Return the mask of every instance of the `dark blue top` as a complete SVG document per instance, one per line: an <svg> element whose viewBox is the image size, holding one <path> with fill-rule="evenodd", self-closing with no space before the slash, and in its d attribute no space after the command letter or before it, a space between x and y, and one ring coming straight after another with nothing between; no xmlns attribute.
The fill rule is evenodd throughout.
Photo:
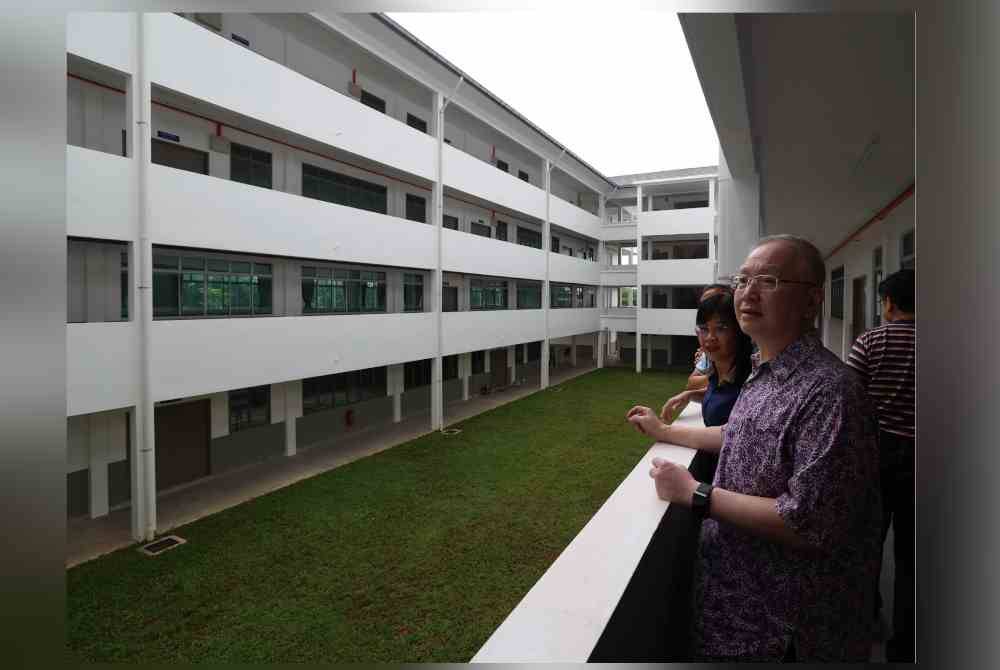
<svg viewBox="0 0 1000 670"><path fill-rule="evenodd" d="M734 383L724 383L719 386L717 373L713 372L709 379L709 384L702 401L702 412L705 425L709 427L723 425L727 423L732 409L741 390L741 386Z"/></svg>

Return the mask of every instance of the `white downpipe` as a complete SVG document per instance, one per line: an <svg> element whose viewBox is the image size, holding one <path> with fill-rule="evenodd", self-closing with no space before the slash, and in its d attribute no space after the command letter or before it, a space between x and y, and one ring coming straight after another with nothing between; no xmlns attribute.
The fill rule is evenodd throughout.
<svg viewBox="0 0 1000 670"><path fill-rule="evenodd" d="M436 116L437 170L433 189L434 211L435 246L434 298L436 344L434 361L432 367L432 430L439 430L443 428L443 395L442 372L443 330L442 303L443 298L442 251L443 193L443 136L445 104L441 92L434 92L434 104Z"/></svg>
<svg viewBox="0 0 1000 670"><path fill-rule="evenodd" d="M641 345L642 339L640 323L640 315L642 304L642 286L639 279L640 275L639 266L642 260L643 244L641 230L641 222L643 218L642 211L642 185L636 186L636 205L637 209L636 220L636 239L637 245L636 268L636 293L635 298L636 304L635 308L636 320L635 349L636 372L641 374L642 366L642 350Z"/></svg>
<svg viewBox="0 0 1000 670"><path fill-rule="evenodd" d="M542 302L544 321L544 339L542 345L540 365L540 388L544 389L550 386L550 348L549 325L551 292L550 283L550 264L551 242L550 214L551 184L551 171L556 166L545 158L544 171L545 191L546 195L545 206L545 218L543 224L543 247L545 258L545 272L542 290Z"/></svg>
<svg viewBox="0 0 1000 670"><path fill-rule="evenodd" d="M142 410L139 414L142 422L142 439L140 448L142 480L142 538L147 541L154 539L156 528L155 426L154 403L152 393L152 359L151 352L152 320L152 254L149 221L148 175L150 138L149 134L150 106L150 86L146 71L147 52L145 31L146 16L138 12L136 30L137 58L136 74L138 98L138 117L136 121L137 143L136 157L138 170L138 219L140 243L138 272L139 276L137 301L139 314L140 360L141 377L140 386Z"/></svg>

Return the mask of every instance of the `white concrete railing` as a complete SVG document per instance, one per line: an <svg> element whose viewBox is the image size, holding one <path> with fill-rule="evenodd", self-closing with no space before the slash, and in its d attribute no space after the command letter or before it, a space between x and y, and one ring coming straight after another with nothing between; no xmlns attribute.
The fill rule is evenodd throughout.
<svg viewBox="0 0 1000 670"><path fill-rule="evenodd" d="M609 498L524 597L473 658L472 662L528 663L545 662L583 663L587 662L670 504L658 499L648 473L652 457L663 457L686 468L690 466L696 451L675 445L658 443L653 445ZM691 404L682 414L677 423L702 425L699 406Z"/></svg>

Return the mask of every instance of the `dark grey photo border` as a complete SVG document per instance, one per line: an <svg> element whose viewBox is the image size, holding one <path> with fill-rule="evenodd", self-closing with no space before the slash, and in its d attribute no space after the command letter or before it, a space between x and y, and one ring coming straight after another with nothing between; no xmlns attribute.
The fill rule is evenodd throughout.
<svg viewBox="0 0 1000 670"><path fill-rule="evenodd" d="M918 338L917 561L917 659L942 667L997 667L1000 663L996 635L999 625L995 573L998 527L990 513L997 508L996 481L1000 463L997 435L999 361L992 353L1000 317L996 253L1000 245L1000 3L978 0L943 2L644 2L642 7L670 11L904 11L915 8L916 132L916 217L922 221L916 243L923 270L917 296L922 323ZM0 26L0 130L0 182L3 186L2 295L0 419L2 537L4 667L51 666L64 660L65 581L64 556L66 491L64 469L66 429L65 274L65 5L25 15L25 7L9 7ZM309 11L321 6L341 11L380 11L536 7L539 2L314 2L205 2L195 3L113 2L73 3L74 10L168 11L194 8L215 11ZM606 2L608 10L626 9L626 3Z"/></svg>

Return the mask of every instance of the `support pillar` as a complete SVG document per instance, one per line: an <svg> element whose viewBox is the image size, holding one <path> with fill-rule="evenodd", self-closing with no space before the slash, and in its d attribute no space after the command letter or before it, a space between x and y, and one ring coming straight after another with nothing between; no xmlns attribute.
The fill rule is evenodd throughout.
<svg viewBox="0 0 1000 670"><path fill-rule="evenodd" d="M575 368L577 365L577 348L576 335L571 336L571 366Z"/></svg>
<svg viewBox="0 0 1000 670"><path fill-rule="evenodd" d="M605 358L606 336L604 329L598 331L597 338L597 367L600 369L605 367Z"/></svg>
<svg viewBox="0 0 1000 670"><path fill-rule="evenodd" d="M89 475L90 519L106 516L109 511L108 470L110 437L109 416L103 412L90 415L88 425Z"/></svg>
<svg viewBox="0 0 1000 670"><path fill-rule="evenodd" d="M471 358L471 353L465 353L460 355L459 360L459 366L460 376L462 380L462 400L465 401L469 400L470 394Z"/></svg>
<svg viewBox="0 0 1000 670"><path fill-rule="evenodd" d="M516 380L516 346L511 346L507 348L507 356L509 371L509 383L513 385Z"/></svg>
<svg viewBox="0 0 1000 670"><path fill-rule="evenodd" d="M434 237L435 241L435 267L432 280L433 290L432 306L435 316L435 354L432 365L431 410L431 430L439 430L443 428L443 405L442 360L443 338L442 306L443 286L442 257L443 193L443 159L444 113L447 102L438 90L433 97L435 124L434 128L437 147L437 168L432 192Z"/></svg>
<svg viewBox="0 0 1000 670"><path fill-rule="evenodd" d="M285 453L287 457L295 456L297 452L297 419L303 415L302 402L302 383L300 379L284 383L285 405Z"/></svg>
<svg viewBox="0 0 1000 670"><path fill-rule="evenodd" d="M399 423L402 419L402 395L404 388L404 366L400 364L387 366L387 391L393 400L393 423Z"/></svg>
<svg viewBox="0 0 1000 670"><path fill-rule="evenodd" d="M642 294L643 288L639 278L641 274L640 264L642 260L642 248L643 242L641 230L642 217L642 201L643 197L642 186L638 185L636 189L637 210L636 223L636 277L635 310L636 318L635 357L636 373L642 373L642 355L641 342L642 338L640 329L642 300Z"/></svg>
<svg viewBox="0 0 1000 670"><path fill-rule="evenodd" d="M642 335L637 331L635 335L634 349L635 355L635 368L637 373L641 373L642 369L642 350L641 345L642 339Z"/></svg>
<svg viewBox="0 0 1000 670"><path fill-rule="evenodd" d="M542 286L542 304L544 319L544 336L540 364L540 389L547 389L550 384L550 352L549 315L551 306L550 265L549 260L551 248L550 206L551 192L551 172L553 165L549 160L545 158L543 173L546 198L546 211L542 235L543 249L546 261L545 266L545 276Z"/></svg>

